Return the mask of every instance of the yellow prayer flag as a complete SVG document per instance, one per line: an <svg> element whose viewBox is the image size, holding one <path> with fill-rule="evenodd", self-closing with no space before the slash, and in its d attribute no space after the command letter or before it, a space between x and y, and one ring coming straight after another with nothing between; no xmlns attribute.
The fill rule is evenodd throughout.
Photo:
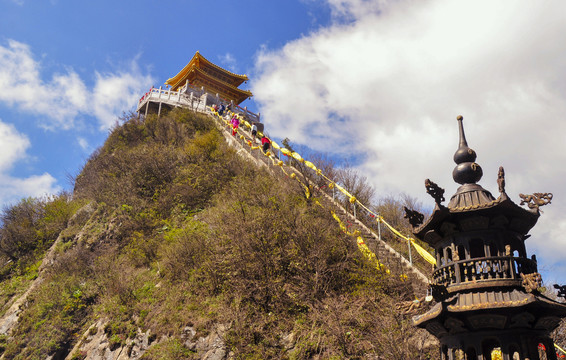
<svg viewBox="0 0 566 360"><path fill-rule="evenodd" d="M292 152L291 156L300 162L304 162L304 160L301 156L301 155L295 152Z"/></svg>
<svg viewBox="0 0 566 360"><path fill-rule="evenodd" d="M419 245L416 243L414 239L410 239L413 246L419 255L424 259L431 264L436 265L436 261L435 257Z"/></svg>
<svg viewBox="0 0 566 360"><path fill-rule="evenodd" d="M313 163L309 161L305 160L304 162L306 166L318 172L319 171Z"/></svg>
<svg viewBox="0 0 566 360"><path fill-rule="evenodd" d="M350 198L354 197L345 189L339 185L335 183L336 188L349 198Z"/></svg>

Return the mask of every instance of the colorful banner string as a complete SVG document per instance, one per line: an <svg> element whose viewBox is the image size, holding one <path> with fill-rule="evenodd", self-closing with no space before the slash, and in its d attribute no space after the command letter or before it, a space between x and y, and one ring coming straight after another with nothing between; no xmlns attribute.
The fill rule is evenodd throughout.
<svg viewBox="0 0 566 360"><path fill-rule="evenodd" d="M389 231L399 238L409 242L421 257L431 264L436 265L436 260L434 256L417 243L415 239L405 236L399 231L392 226L380 215L375 213L359 201L343 187L327 177L311 162L305 159L299 154L279 145L275 141L271 140L271 146L286 156L291 157L315 171L320 176L326 180L330 189L335 188L343 194L351 204L359 205L363 209L380 223L384 224ZM359 230L349 231L348 228L332 209L331 211L332 216L338 223L341 230L348 235L355 237L360 252L380 271L390 274L390 270L378 260L376 255L368 247L361 236ZM305 191L305 195L307 199L311 197L311 187L306 185L294 172L289 173L283 168L284 162L274 157L269 151L265 152L261 152L272 161L273 165L279 166L285 175L298 181ZM236 133L239 133L239 128L232 125L229 120L223 118L214 109L209 108L215 115ZM235 117L244 125L250 130L252 126L246 119L240 119L240 115L227 111L231 120ZM501 351L496 349L491 354L494 359L501 359ZM260 145L256 147L250 139L247 143L251 150L261 149ZM566 351L554 343L555 348L566 355ZM323 208L325 207L315 198L315 203ZM401 279L405 280L409 277L405 274L401 274ZM245 141L245 135L239 134L241 140ZM258 131L257 135L261 138L265 135Z"/></svg>
<svg viewBox="0 0 566 360"><path fill-rule="evenodd" d="M388 274L390 274L390 270L378 260L376 255L368 247L361 236L359 230L355 230L352 232L348 231L348 228L336 214L331 210L332 217L338 222L339 226L343 232L350 236L356 237L359 251L379 270ZM304 182L299 179L295 172L288 173L283 166L284 162L275 158L269 151L268 151L263 154L270 159L274 165L279 166L284 174L289 177L298 181L304 189L306 198L310 198L311 194L311 187L307 186ZM287 149L279 148L281 147L272 140L272 146L284 153L291 154L297 160L304 163L309 167L316 171L320 172L313 163L306 161L297 153L292 153ZM223 118L213 111L225 124L228 127L234 127L228 120ZM259 149L259 146L253 146L253 143L250 139L247 143L251 149ZM245 120L243 124L250 128L252 126ZM316 204L324 208L324 207L316 198L315 200ZM240 135L240 139L245 140L244 135ZM407 278L406 274L401 274L402 278ZM240 131L236 127L236 132Z"/></svg>
<svg viewBox="0 0 566 360"><path fill-rule="evenodd" d="M402 234L385 221L381 216L372 211L359 201L343 187L323 174L312 162L306 160L299 154L279 145L276 141L271 140L271 146L286 156L291 157L313 170L320 176L329 182L329 188L335 188L343 194L351 204L357 204L375 218L378 223L382 223L396 236L409 242L420 256L429 263L436 265L436 258L416 242L415 239L407 237ZM274 165L278 165L286 175L298 181L305 191L306 198L310 198L311 194L311 188L301 181L294 172L290 174L283 168L284 162L275 158L269 151L263 154L271 159ZM244 125L250 130L252 126L246 119L242 120L239 115L227 110L228 117L226 117L231 119L235 117ZM234 128L229 120L220 116L217 112L210 108L215 115L229 127ZM259 145L255 147L250 139L248 144L252 150L260 149ZM244 141L244 135L240 133L240 138ZM235 131L239 133L240 129L236 127ZM259 137L263 137L262 133L258 132Z"/></svg>

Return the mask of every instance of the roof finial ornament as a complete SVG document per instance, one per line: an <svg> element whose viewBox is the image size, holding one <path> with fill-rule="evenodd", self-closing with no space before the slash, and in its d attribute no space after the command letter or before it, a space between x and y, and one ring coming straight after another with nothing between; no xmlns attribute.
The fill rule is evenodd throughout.
<svg viewBox="0 0 566 360"><path fill-rule="evenodd" d="M459 124L459 134L460 136L459 147L468 147L468 145L465 136L463 125L463 117L462 115L458 115L457 118L457 120Z"/></svg>
<svg viewBox="0 0 566 360"><path fill-rule="evenodd" d="M499 192L503 194L504 192L505 194L505 174L503 166L501 166L499 167L497 183L498 183Z"/></svg>
<svg viewBox="0 0 566 360"><path fill-rule="evenodd" d="M454 160L457 165L453 171L453 180L460 184L472 184L477 182L481 179L483 172L479 164L475 163L476 158L476 154L473 149L469 148L466 140L463 125L463 118L460 114L457 119L459 126L459 147L454 156Z"/></svg>

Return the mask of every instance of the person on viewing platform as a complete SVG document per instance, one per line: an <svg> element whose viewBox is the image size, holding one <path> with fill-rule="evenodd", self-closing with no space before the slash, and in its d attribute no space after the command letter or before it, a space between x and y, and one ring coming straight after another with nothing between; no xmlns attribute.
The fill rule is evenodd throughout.
<svg viewBox="0 0 566 360"><path fill-rule="evenodd" d="M233 128L232 135L235 136L237 132L238 126L239 128L240 123L236 115L235 114L232 118L231 123Z"/></svg>
<svg viewBox="0 0 566 360"><path fill-rule="evenodd" d="M225 106L222 102L218 111L218 114L221 116L223 113L225 109Z"/></svg>
<svg viewBox="0 0 566 360"><path fill-rule="evenodd" d="M261 139L263 152L267 152L269 150L270 146L270 139L265 136L263 136L262 141Z"/></svg>
<svg viewBox="0 0 566 360"><path fill-rule="evenodd" d="M253 142L255 143L257 131L257 127L255 123L252 123L251 131Z"/></svg>
<svg viewBox="0 0 566 360"><path fill-rule="evenodd" d="M239 125L239 121L236 115L235 114L231 117L230 122L230 124L234 127L236 124Z"/></svg>

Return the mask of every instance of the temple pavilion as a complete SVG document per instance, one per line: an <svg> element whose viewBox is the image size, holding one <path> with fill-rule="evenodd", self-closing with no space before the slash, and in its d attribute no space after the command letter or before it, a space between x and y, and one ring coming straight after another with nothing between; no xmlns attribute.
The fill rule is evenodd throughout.
<svg viewBox="0 0 566 360"><path fill-rule="evenodd" d="M444 190L428 179L425 183L428 193L435 199L436 205L430 218L423 222L422 214L409 219L413 227L413 233L435 249L437 263L433 272L431 285L436 303L427 313L412 318L416 326L426 329L440 340L442 360L487 360L492 359L515 360L557 359L550 333L566 315L566 305L544 295L535 255L527 257L525 242L540 215L539 206L549 203L553 195L549 193L519 194L522 200L520 206L510 200L505 191L504 169L500 167L497 179L499 194L497 198L477 183L483 175L481 167L477 164L475 151L468 147L463 128L463 118L458 116L460 139L459 146L454 156L456 166L453 171L453 179L461 185L446 206L441 204L444 200ZM521 207L524 203L528 208Z"/></svg>
<svg viewBox="0 0 566 360"><path fill-rule="evenodd" d="M240 85L248 80L248 76L235 74L214 64L208 60L197 51L193 57L185 67L176 75L165 82L165 84L171 86L171 91L176 91L187 84L194 88L199 88L203 87L208 93L217 94L223 99L229 102L232 101L237 105L253 95L250 91L239 89Z"/></svg>
<svg viewBox="0 0 566 360"><path fill-rule="evenodd" d="M243 101L253 96L250 91L238 88L248 80L248 76L233 73L209 61L197 51L187 65L173 77L165 82L166 88L152 88L140 98L137 108L138 115L152 113L159 115L165 110L169 110L175 107L181 107L200 112L206 112L209 106L222 104L231 106L232 110L243 114L252 122L260 123L260 114L255 114L239 106Z"/></svg>

